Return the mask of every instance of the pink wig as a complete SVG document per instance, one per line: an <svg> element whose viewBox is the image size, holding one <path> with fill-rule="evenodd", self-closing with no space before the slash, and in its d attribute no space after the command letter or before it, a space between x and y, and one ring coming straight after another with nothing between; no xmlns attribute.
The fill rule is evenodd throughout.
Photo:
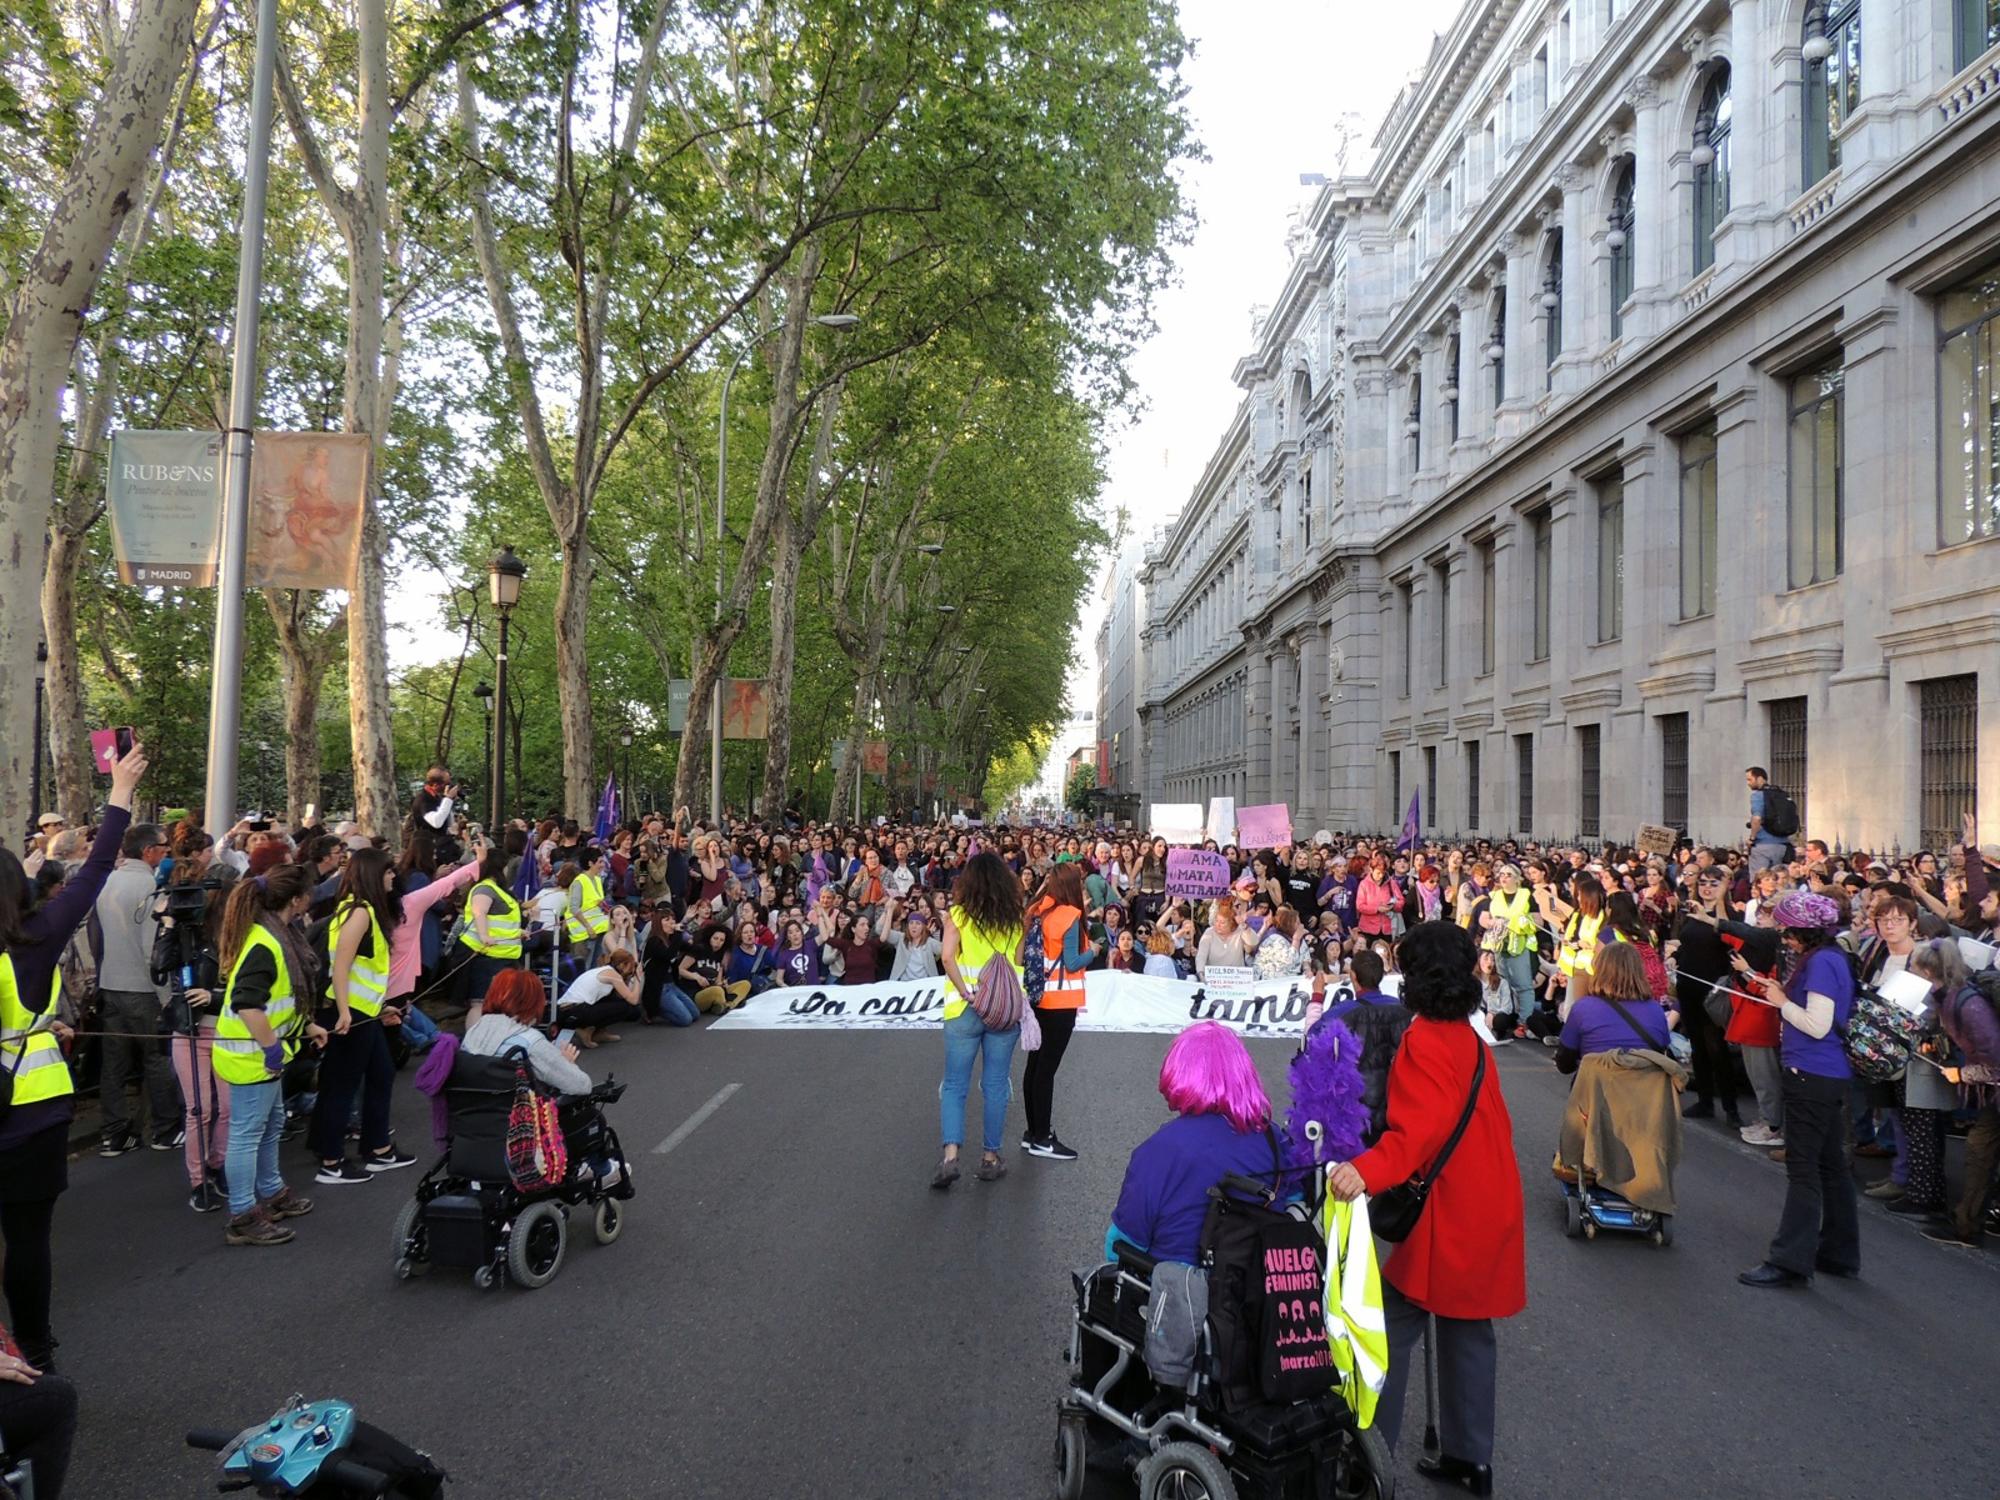
<svg viewBox="0 0 2000 1500"><path fill-rule="evenodd" d="M1159 1079L1160 1094L1177 1114L1222 1114L1240 1134L1262 1129L1271 1120L1272 1108L1246 1047L1236 1034L1217 1021L1205 1021L1187 1028L1176 1037L1163 1061Z"/></svg>

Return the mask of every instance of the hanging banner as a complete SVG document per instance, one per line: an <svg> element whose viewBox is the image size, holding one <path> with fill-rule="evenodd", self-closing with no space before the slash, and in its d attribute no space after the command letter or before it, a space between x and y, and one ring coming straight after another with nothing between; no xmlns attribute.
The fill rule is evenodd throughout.
<svg viewBox="0 0 2000 1500"><path fill-rule="evenodd" d="M726 679L723 685L722 727L724 740L762 740L768 738L769 710L766 681L761 679Z"/></svg>
<svg viewBox="0 0 2000 1500"><path fill-rule="evenodd" d="M1201 843L1203 838L1202 809L1200 804L1151 804L1150 827L1152 836L1165 839L1169 844L1192 845Z"/></svg>
<svg viewBox="0 0 2000 1500"><path fill-rule="evenodd" d="M685 732L691 696L691 679L670 679L668 683L668 734L680 735Z"/></svg>
<svg viewBox="0 0 2000 1500"><path fill-rule="evenodd" d="M351 589L359 553L372 441L367 434L258 432L253 438L250 480L250 508L246 585L255 588Z"/></svg>
<svg viewBox="0 0 2000 1500"><path fill-rule="evenodd" d="M1244 849L1289 849L1292 843L1292 825L1289 807L1285 803L1241 807L1236 810L1237 842Z"/></svg>
<svg viewBox="0 0 2000 1500"><path fill-rule="evenodd" d="M862 742L862 769L865 774L876 776L886 776L888 769L888 743L884 740L867 740Z"/></svg>
<svg viewBox="0 0 2000 1500"><path fill-rule="evenodd" d="M1236 810L1234 797L1215 797L1210 799L1206 827L1206 837L1222 846L1236 842Z"/></svg>
<svg viewBox="0 0 2000 1500"><path fill-rule="evenodd" d="M1188 848L1169 848L1165 868L1166 893L1172 899L1211 899L1225 894L1229 887L1230 870L1227 859L1218 852Z"/></svg>
<svg viewBox="0 0 2000 1500"><path fill-rule="evenodd" d="M106 485L114 554L121 583L140 586L214 587L223 458L222 435L210 432L121 431L112 435Z"/></svg>
<svg viewBox="0 0 2000 1500"><path fill-rule="evenodd" d="M1209 991L1202 984L1107 970L1086 973L1086 1003L1078 1013L1077 1030L1175 1035L1197 1021L1216 1019L1247 1038L1278 1038L1294 1044L1302 1037L1310 990L1304 979L1264 981L1226 999ZM711 1029L782 1030L919 1030L941 1026L945 1003L957 996L941 978L847 986L784 986L762 992L712 1023ZM1329 1006L1349 997L1345 988L1327 992Z"/></svg>

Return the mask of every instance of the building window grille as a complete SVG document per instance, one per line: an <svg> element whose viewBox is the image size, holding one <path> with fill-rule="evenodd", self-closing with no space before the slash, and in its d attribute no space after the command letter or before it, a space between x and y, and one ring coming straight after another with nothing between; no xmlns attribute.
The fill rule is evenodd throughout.
<svg viewBox="0 0 2000 1500"><path fill-rule="evenodd" d="M1662 755L1662 823L1685 833L1689 823L1689 716L1685 713L1660 716Z"/></svg>
<svg viewBox="0 0 2000 1500"><path fill-rule="evenodd" d="M1466 777L1466 821L1468 831L1476 832L1480 829L1481 811L1481 744L1477 739L1466 741L1464 745Z"/></svg>
<svg viewBox="0 0 2000 1500"><path fill-rule="evenodd" d="M1578 728L1580 775L1579 833L1583 838L1594 839L1600 837L1601 817L1601 726L1587 725Z"/></svg>
<svg viewBox="0 0 2000 1500"><path fill-rule="evenodd" d="M1920 843L1933 850L1944 850L1962 837L1961 819L1976 806L1977 675L1962 674L1919 682Z"/></svg>
<svg viewBox="0 0 2000 1500"><path fill-rule="evenodd" d="M1806 813L1808 778L1808 699L1801 696L1770 701L1767 707L1770 745L1767 765L1772 779L1790 794L1798 810L1803 825Z"/></svg>
<svg viewBox="0 0 2000 1500"><path fill-rule="evenodd" d="M1550 654L1550 639L1552 572L1552 516L1546 509L1535 513L1529 520L1532 563L1532 595L1531 662L1546 661Z"/></svg>
<svg viewBox="0 0 2000 1500"><path fill-rule="evenodd" d="M1391 813L1398 821L1401 817L1403 804L1401 796L1402 782L1402 755L1400 751L1391 751L1388 756L1389 760L1391 791Z"/></svg>
<svg viewBox="0 0 2000 1500"><path fill-rule="evenodd" d="M1438 753L1436 747L1426 747L1424 751L1425 765L1425 796L1424 819L1426 828L1434 831L1437 825L1437 771Z"/></svg>
<svg viewBox="0 0 2000 1500"><path fill-rule="evenodd" d="M1532 733L1515 735L1517 782L1517 816L1518 832L1526 836L1533 832L1534 810L1534 742Z"/></svg>

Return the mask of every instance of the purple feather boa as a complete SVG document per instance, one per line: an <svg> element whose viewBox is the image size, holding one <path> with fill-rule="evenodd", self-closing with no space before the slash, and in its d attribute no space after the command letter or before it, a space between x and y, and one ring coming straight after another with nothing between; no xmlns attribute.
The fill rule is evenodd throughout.
<svg viewBox="0 0 2000 1500"><path fill-rule="evenodd" d="M1289 1075L1292 1104L1285 1121L1287 1165L1311 1168L1315 1161L1314 1145L1305 1132L1307 1121L1318 1120L1323 1130L1318 1159L1322 1163L1345 1161L1358 1154L1370 1116L1363 1099L1363 1080L1359 1069L1360 1041L1343 1023L1325 1018L1310 1031L1304 1049L1291 1065Z"/></svg>

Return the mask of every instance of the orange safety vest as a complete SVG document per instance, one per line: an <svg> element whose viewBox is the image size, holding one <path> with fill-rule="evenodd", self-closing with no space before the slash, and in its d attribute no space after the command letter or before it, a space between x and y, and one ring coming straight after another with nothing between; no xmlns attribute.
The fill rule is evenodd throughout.
<svg viewBox="0 0 2000 1500"><path fill-rule="evenodd" d="M1085 1000L1085 968L1081 965L1073 969L1063 968L1064 939L1071 927L1082 921L1082 913L1075 908L1048 906L1040 910L1045 961L1046 985L1039 1007L1045 1009L1081 1009Z"/></svg>

